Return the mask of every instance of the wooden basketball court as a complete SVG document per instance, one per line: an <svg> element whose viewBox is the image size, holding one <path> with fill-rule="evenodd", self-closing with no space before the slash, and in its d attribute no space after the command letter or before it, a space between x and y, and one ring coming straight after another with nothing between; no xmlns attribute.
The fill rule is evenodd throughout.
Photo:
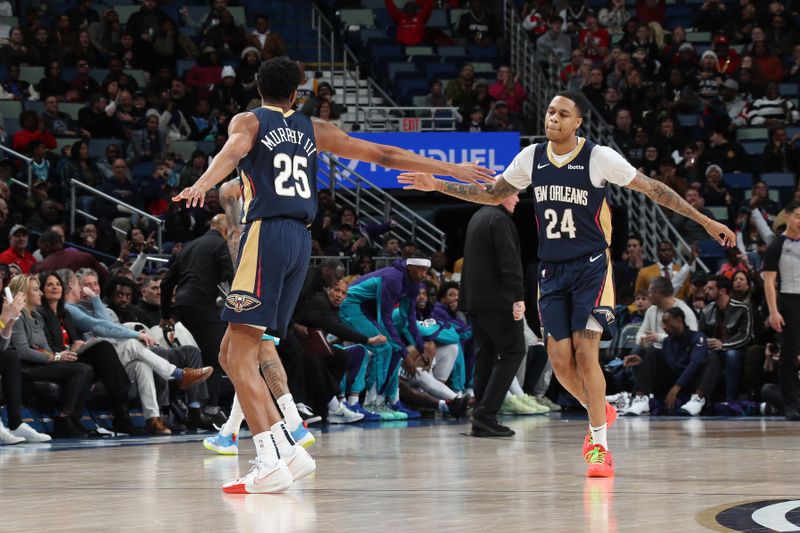
<svg viewBox="0 0 800 533"><path fill-rule="evenodd" d="M586 418L554 415L505 419L518 435L509 440L477 439L462 435L469 426L456 422L382 423L365 426L312 428L319 441L310 449L317 461L317 473L282 495L229 496L222 493L219 485L247 471L254 452L250 439L243 439L240 457L216 456L205 450L199 441L208 434L142 439L91 440L0 447L0 500L3 508L0 531L181 531L304 532L597 532L800 531L800 494L797 425L778 419L702 419L658 418L620 419L608 434L618 473L613 480L586 480L580 450L586 426Z"/></svg>

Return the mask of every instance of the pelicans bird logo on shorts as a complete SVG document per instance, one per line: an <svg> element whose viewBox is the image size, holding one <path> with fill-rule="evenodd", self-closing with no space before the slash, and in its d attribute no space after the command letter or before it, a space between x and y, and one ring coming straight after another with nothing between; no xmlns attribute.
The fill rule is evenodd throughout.
<svg viewBox="0 0 800 533"><path fill-rule="evenodd" d="M615 321L615 317L612 311L605 309L600 308L593 310L593 313L601 315L605 318L606 324L610 324Z"/></svg>
<svg viewBox="0 0 800 533"><path fill-rule="evenodd" d="M225 303L227 307L238 313L245 311L249 311L258 307L262 304L260 301L248 295L238 294L231 294L226 299Z"/></svg>

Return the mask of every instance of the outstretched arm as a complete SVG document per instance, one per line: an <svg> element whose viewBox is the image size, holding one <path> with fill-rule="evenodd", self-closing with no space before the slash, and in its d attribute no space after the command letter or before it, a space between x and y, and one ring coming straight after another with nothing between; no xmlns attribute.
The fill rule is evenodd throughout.
<svg viewBox="0 0 800 533"><path fill-rule="evenodd" d="M209 167L193 186L186 188L171 200L178 202L185 200L187 207L203 206L206 192L226 178L235 169L239 162L252 148L259 127L258 120L253 113L245 112L237 115L232 119L228 129L229 137L222 149L213 160Z"/></svg>
<svg viewBox="0 0 800 533"><path fill-rule="evenodd" d="M238 253L242 227L241 220L241 207L239 203L239 199L241 195L241 189L237 180L232 180L223 184L220 189L220 202L224 210L227 224L227 244L232 261L234 265L237 263Z"/></svg>
<svg viewBox="0 0 800 533"><path fill-rule="evenodd" d="M491 185L486 188L474 184L458 183L434 178L431 174L415 172L409 172L398 175L398 182L404 185L403 190L437 191L449 196L477 204L498 205L506 198L521 191L509 183L501 176Z"/></svg>
<svg viewBox="0 0 800 533"><path fill-rule="evenodd" d="M493 181L494 171L479 166L473 163L467 163L457 164L426 158L409 151L394 146L377 144L350 136L336 126L326 122L314 119L314 131L317 143L317 148L321 151L331 152L341 157L374 163L389 168L400 170L424 172L434 174L451 176L461 181L476 184L478 188L482 188L481 183Z"/></svg>
<svg viewBox="0 0 800 533"><path fill-rule="evenodd" d="M677 213L693 220L702 226L709 234L713 238L723 246L732 247L736 245L736 238L733 232L724 225L704 215L692 207L673 189L661 182L650 178L637 171L636 177L626 186L644 194L655 202Z"/></svg>

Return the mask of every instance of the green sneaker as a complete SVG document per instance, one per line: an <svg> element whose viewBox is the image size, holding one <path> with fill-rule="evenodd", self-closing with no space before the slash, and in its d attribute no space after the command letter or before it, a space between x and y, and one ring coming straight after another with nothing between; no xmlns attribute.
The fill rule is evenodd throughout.
<svg viewBox="0 0 800 533"><path fill-rule="evenodd" d="M394 409L389 405L385 403L381 405L386 409L386 411L392 415L394 420L407 420L409 416L405 413Z"/></svg>
<svg viewBox="0 0 800 533"><path fill-rule="evenodd" d="M536 398L525 393L524 395L517 398L520 402L535 410L536 410L536 414L544 414L549 412L550 410L548 407L538 402Z"/></svg>
<svg viewBox="0 0 800 533"><path fill-rule="evenodd" d="M364 409L379 416L381 421L390 421L395 419L391 412L388 411L383 403L372 402L364 404Z"/></svg>
<svg viewBox="0 0 800 533"><path fill-rule="evenodd" d="M517 397L512 395L512 396L506 398L500 410L500 414L519 415L529 415L538 414L538 411L525 404Z"/></svg>

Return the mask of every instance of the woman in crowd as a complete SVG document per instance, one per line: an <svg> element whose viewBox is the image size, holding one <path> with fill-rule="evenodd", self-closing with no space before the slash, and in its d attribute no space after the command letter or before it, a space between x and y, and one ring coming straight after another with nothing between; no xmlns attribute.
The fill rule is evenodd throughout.
<svg viewBox="0 0 800 533"><path fill-rule="evenodd" d="M61 384L64 390L61 403L54 419L54 432L56 437L86 437L86 432L81 428L80 418L91 389L93 372L91 366L78 361L76 353L72 351L54 352L50 350L44 331L44 319L36 309L42 304L42 295L38 281L35 276L17 275L11 279L9 286L13 295L24 294L27 299L25 307L14 326L11 341L14 350L23 362L22 374L24 381L51 381Z"/></svg>
<svg viewBox="0 0 800 533"><path fill-rule="evenodd" d="M19 356L15 351L9 349L13 326L25 307L27 298L25 294L19 292L12 302L4 302L0 314L0 354L0 369L4 398L7 410L8 428L4 427L0 419L0 443L7 444L14 444L25 442L39 443L50 441L50 436L36 431L30 426L22 421L21 414L21 391L22 371Z"/></svg>
<svg viewBox="0 0 800 533"><path fill-rule="evenodd" d="M66 292L61 278L55 272L39 274L40 285L43 289L43 305L37 309L44 320L45 334L50 349L54 352L69 350L78 354L78 360L91 366L96 376L103 384L114 415L113 422L113 431L135 435L144 434L142 430L133 424L128 414L128 395L130 383L127 374L118 357L113 345L109 341L96 339L88 343L80 339L70 317L65 308L65 300ZM73 277L73 282L77 285L77 279Z"/></svg>

